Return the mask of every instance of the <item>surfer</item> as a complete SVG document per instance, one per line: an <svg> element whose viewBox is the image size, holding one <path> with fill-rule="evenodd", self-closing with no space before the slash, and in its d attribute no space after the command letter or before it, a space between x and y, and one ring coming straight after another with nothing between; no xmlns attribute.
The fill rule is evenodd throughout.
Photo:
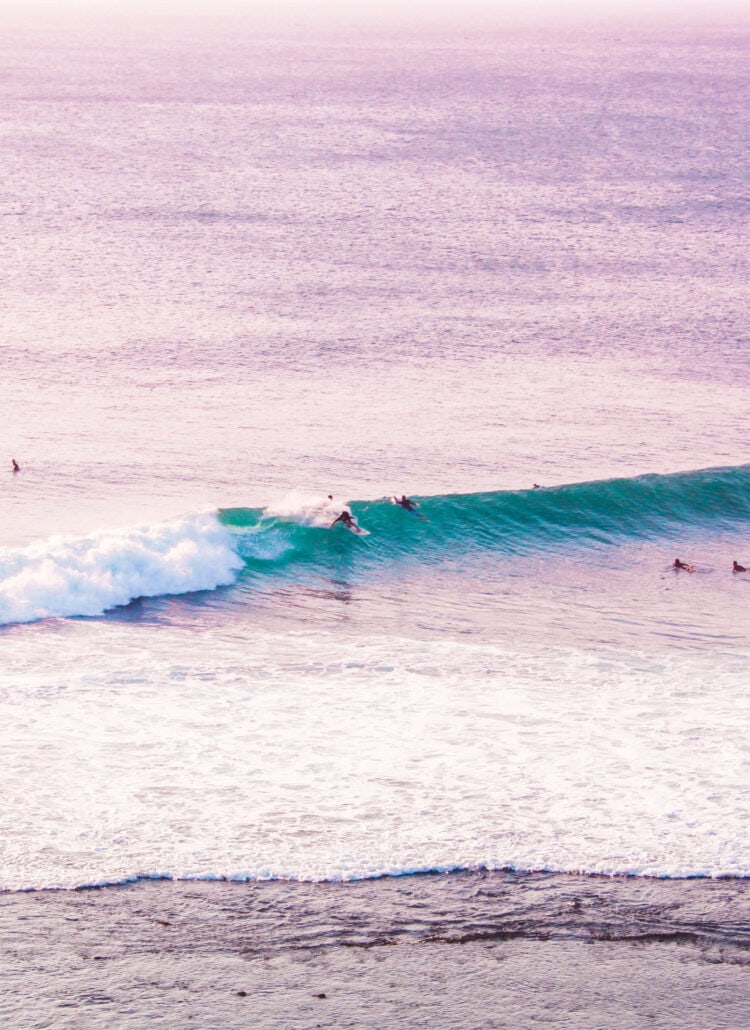
<svg viewBox="0 0 750 1030"><path fill-rule="evenodd" d="M13 458L12 461L12 469L13 473L16 473L20 471L20 467L17 462L15 458Z"/></svg>
<svg viewBox="0 0 750 1030"><path fill-rule="evenodd" d="M679 558L675 558L675 559L671 567L676 570L683 570L691 573L694 571L693 566L681 561Z"/></svg>
<svg viewBox="0 0 750 1030"><path fill-rule="evenodd" d="M540 485L541 484L533 483L532 488L532 489L536 490L541 488Z"/></svg>
<svg viewBox="0 0 750 1030"><path fill-rule="evenodd" d="M733 573L743 573L747 572L747 568L741 565L734 559L732 570Z"/></svg>
<svg viewBox="0 0 750 1030"><path fill-rule="evenodd" d="M421 520L427 521L426 517L416 510L420 506L417 502L409 498L403 493L400 498L394 495L391 499L392 503L403 508L406 511L414 515Z"/></svg>
<svg viewBox="0 0 750 1030"><path fill-rule="evenodd" d="M332 529L336 524L340 522L348 529L356 533L360 533L361 531L355 519L350 512L345 509L338 515L329 528Z"/></svg>

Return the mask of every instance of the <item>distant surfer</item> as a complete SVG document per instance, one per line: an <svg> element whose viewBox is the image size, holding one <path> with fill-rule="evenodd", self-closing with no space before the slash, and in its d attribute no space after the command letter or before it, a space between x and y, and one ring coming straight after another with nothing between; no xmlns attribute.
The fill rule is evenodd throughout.
<svg viewBox="0 0 750 1030"><path fill-rule="evenodd" d="M400 498L394 495L391 499L394 504L401 507L406 511L415 515L419 518L426 521L426 517L418 512L419 504L415 501L402 494Z"/></svg>
<svg viewBox="0 0 750 1030"><path fill-rule="evenodd" d="M733 573L743 573L747 572L747 568L741 565L734 559L732 570Z"/></svg>
<svg viewBox="0 0 750 1030"><path fill-rule="evenodd" d="M355 517L351 515L351 513L345 509L338 515L329 528L331 529L338 523L340 522L349 530L356 533L360 533L361 529L357 524Z"/></svg>
<svg viewBox="0 0 750 1030"><path fill-rule="evenodd" d="M539 483L533 483L532 488L532 489L536 490L541 488Z"/></svg>
<svg viewBox="0 0 750 1030"><path fill-rule="evenodd" d="M13 458L12 461L12 469L13 473L17 473L20 471L20 467L17 462L15 458Z"/></svg>
<svg viewBox="0 0 750 1030"><path fill-rule="evenodd" d="M694 570L693 566L682 561L676 557L672 565L672 569L686 571L692 573Z"/></svg>

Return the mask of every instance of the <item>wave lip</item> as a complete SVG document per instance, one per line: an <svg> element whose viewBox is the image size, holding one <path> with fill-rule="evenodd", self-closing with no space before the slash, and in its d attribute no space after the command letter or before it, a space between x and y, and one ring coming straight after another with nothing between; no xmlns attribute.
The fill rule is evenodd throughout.
<svg viewBox="0 0 750 1030"><path fill-rule="evenodd" d="M118 531L97 532L81 537L57 537L23 548L0 548L0 624L29 622L52 617L94 616L143 596L178 594L199 590L209 590L232 583L243 564L235 548L231 534L221 526L215 515L206 513L156 525L149 525Z"/></svg>

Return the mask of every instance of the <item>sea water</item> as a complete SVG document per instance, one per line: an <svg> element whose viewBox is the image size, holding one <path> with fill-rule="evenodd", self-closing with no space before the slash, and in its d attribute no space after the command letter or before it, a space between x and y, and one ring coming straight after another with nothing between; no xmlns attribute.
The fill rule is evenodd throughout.
<svg viewBox="0 0 750 1030"><path fill-rule="evenodd" d="M3 446L6 473L0 493L1 888L21 889L125 882L136 877L349 879L426 870L514 868L684 877L750 875L749 576L730 572L733 558L750 567L748 352L747 26L738 23L520 31L497 22L470 30L265 26L242 22L9 27L2 42ZM347 505L370 536L328 527ZM422 520L389 503L404 491L417 499ZM695 565L693 574L670 569L675 556Z"/></svg>

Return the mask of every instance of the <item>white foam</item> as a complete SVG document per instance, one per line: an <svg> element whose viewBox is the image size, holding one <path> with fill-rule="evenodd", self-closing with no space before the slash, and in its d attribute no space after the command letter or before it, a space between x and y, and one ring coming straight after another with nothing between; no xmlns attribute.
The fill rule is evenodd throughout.
<svg viewBox="0 0 750 1030"><path fill-rule="evenodd" d="M334 518L344 511L351 511L348 502L338 501L328 495L319 495L294 491L281 498L264 509L264 516L271 518L279 518L305 525L320 527L329 527Z"/></svg>
<svg viewBox="0 0 750 1030"><path fill-rule="evenodd" d="M80 537L55 537L24 548L0 548L0 624L27 622L52 617L81 615L94 616L143 596L154 596L210 589L233 582L243 563L234 546L231 535L220 524L215 515L206 513L170 522L115 531L99 532Z"/></svg>
<svg viewBox="0 0 750 1030"><path fill-rule="evenodd" d="M227 622L227 612L216 612L215 623L156 633L147 625L110 621L19 627L0 671L0 723L3 727L3 788L6 804L0 814L0 889L117 882L132 876L328 879L341 880L422 870L485 866L670 876L750 875L746 655L703 656L588 653L558 649L539 654L485 644L336 635L315 627L313 633L270 633Z"/></svg>

